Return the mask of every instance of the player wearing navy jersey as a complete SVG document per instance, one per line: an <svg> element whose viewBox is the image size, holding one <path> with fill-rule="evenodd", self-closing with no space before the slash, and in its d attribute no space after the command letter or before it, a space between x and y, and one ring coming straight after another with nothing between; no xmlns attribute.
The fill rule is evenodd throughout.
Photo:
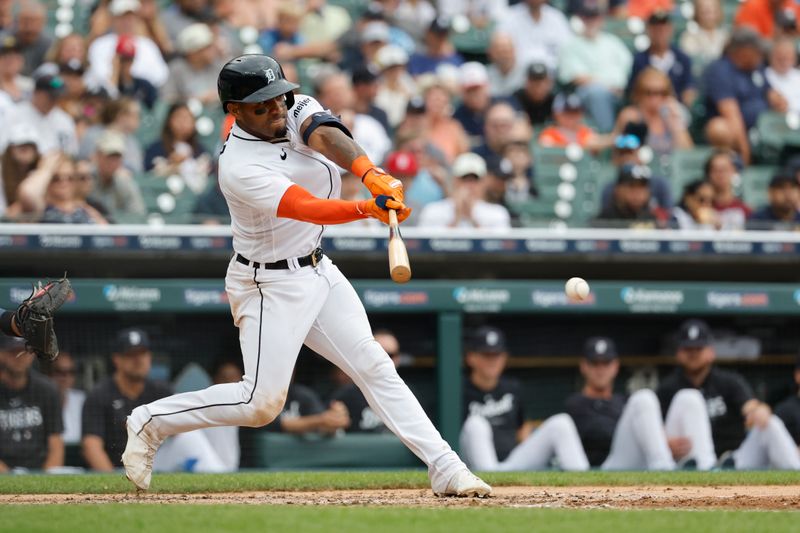
<svg viewBox="0 0 800 533"><path fill-rule="evenodd" d="M687 389L698 389L704 396L717 454L727 456L729 451L735 469L758 469L763 468L800 469L800 455L783 422L773 414L769 406L755 398L751 388L741 375L714 367L715 353L712 334L708 325L700 320L689 320L682 325L679 332L679 344L676 356L678 368L661 383L657 392L663 410L668 410L681 391Z"/></svg>
<svg viewBox="0 0 800 533"><path fill-rule="evenodd" d="M526 422L521 400L521 388L518 382L502 376L508 357L504 335L499 329L487 326L479 328L467 339L466 363L469 369L469 376L465 381L463 395L463 414L465 419L460 436L461 451L468 465L479 470L494 471L532 470L548 468L553 459L557 459L558 466L565 470L587 470L589 465L573 421L567 414L560 414L550 417L534 430Z"/></svg>
<svg viewBox="0 0 800 533"><path fill-rule="evenodd" d="M619 360L615 344L611 338L595 337L587 340L579 369L586 383L581 391L571 396L566 403L566 411L574 420L588 458L592 466L608 470L633 469L668 470L675 468L675 459L680 459L684 465L692 458L700 469L710 469L715 462L710 426L703 412L705 402L698 391L683 391L674 404L681 409L672 409L667 415L666 430L657 397L650 389L635 391L630 397L614 392L614 382L619 370Z"/></svg>
<svg viewBox="0 0 800 533"><path fill-rule="evenodd" d="M787 398L775 407L775 413L784 423L787 429L798 447L800 447L800 355L798 355L794 371L794 380L798 388L794 395Z"/></svg>

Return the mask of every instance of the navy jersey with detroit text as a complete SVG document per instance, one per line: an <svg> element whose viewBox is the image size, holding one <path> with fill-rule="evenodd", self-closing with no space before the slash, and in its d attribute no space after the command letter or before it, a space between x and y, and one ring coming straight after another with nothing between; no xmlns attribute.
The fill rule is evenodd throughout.
<svg viewBox="0 0 800 533"><path fill-rule="evenodd" d="M600 399L590 398L581 393L575 393L566 400L566 411L574 421L588 459L592 466L600 466L605 460L609 454L614 433L628 398L621 394L613 394L610 399Z"/></svg>
<svg viewBox="0 0 800 533"><path fill-rule="evenodd" d="M517 444L517 431L523 424L525 419L520 396L520 384L515 380L501 377L495 389L491 391L481 391L467 379L464 384L463 405L463 419L470 415L477 415L485 417L492 427L494 444L498 460L501 461L505 459Z"/></svg>

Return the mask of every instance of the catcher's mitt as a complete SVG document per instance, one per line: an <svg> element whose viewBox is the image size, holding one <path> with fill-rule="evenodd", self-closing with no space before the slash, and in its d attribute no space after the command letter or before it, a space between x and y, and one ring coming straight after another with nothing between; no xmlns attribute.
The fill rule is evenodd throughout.
<svg viewBox="0 0 800 533"><path fill-rule="evenodd" d="M59 309L72 293L71 285L68 279L65 277L59 280L49 281L43 286L41 282L33 286L32 294L20 304L14 314L14 320L19 331L26 342L26 347L33 352L41 359L51 361L57 357L59 352L57 340L53 327L53 314Z"/></svg>

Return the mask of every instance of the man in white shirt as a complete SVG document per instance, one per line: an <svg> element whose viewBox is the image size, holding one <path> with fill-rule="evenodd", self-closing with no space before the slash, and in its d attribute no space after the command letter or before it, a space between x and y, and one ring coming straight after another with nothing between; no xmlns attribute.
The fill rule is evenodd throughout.
<svg viewBox="0 0 800 533"><path fill-rule="evenodd" d="M506 15L500 22L497 30L510 36L514 42L514 46L519 55L518 60L523 64L529 64L538 61L544 62L550 69L555 69L558 63L558 58L561 47L568 41L572 33L566 18L562 12L555 8L546 4L546 0L526 0L509 8Z"/></svg>
<svg viewBox="0 0 800 533"><path fill-rule="evenodd" d="M771 87L783 96L788 101L789 111L800 112L800 70L795 67L797 63L797 53L792 37L780 37L773 43L769 58L769 66L766 70L766 77Z"/></svg>
<svg viewBox="0 0 800 533"><path fill-rule="evenodd" d="M64 111L56 105L59 97L65 90L65 83L60 77L47 74L38 77L35 82L34 92L30 102L22 102L9 109L5 117L5 124L27 124L36 130L39 152L45 154L51 151L58 150L74 156L78 149L77 135L73 119ZM6 129L0 129L0 150L4 150L8 143L7 133Z"/></svg>
<svg viewBox="0 0 800 533"><path fill-rule="evenodd" d="M426 205L421 212L418 226L427 228L440 227L459 227L489 229L504 229L510 227L510 216L506 208L500 205L489 203L483 200L485 187L484 179L487 173L486 162L478 155L473 153L464 153L457 157L453 165L453 171L454 181L451 195L446 199Z"/></svg>
<svg viewBox="0 0 800 533"><path fill-rule="evenodd" d="M518 55L515 49L513 40L509 35L495 31L492 35L487 52L490 60L488 71L490 83L490 92L493 97L508 97L523 86L526 80L526 74L525 65L518 60Z"/></svg>
<svg viewBox="0 0 800 533"><path fill-rule="evenodd" d="M166 81L169 74L168 68L157 45L148 37L136 35L136 29L140 18L138 14L141 7L139 0L113 0L109 6L109 10L112 16L112 32L96 39L88 49L88 61L90 65L90 76L94 79L102 80L107 83L111 78L113 70L113 64L118 41L121 36L129 36L134 38L136 53L131 71L134 76L148 81L157 88L162 86Z"/></svg>

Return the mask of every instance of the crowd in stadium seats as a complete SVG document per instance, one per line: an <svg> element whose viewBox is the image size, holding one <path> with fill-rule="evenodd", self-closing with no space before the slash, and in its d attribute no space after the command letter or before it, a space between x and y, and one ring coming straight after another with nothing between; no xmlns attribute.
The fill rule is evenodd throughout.
<svg viewBox="0 0 800 533"><path fill-rule="evenodd" d="M454 0L241 0L101 0L91 5L62 0L3 2L0 15L0 116L6 126L0 132L1 171L0 208L4 220L95 224L134 222L226 222L227 212L215 182L215 160L231 121L219 108L216 77L223 63L241 53L269 53L282 62L286 75L342 119L371 158L404 179L415 214L406 224L481 227L472 216L420 215L427 205L469 212L456 162L473 152L475 205L496 204L512 226L599 225L718 229L795 228L800 221L800 71L797 67L798 8L793 2L712 0L673 1L541 0L476 1ZM562 168L539 164L541 150L565 151L567 165L590 159L576 180L564 180ZM700 180L711 183L714 193L708 209L690 207ZM734 170L719 170L709 148L730 154ZM634 183L625 164L641 165ZM639 190L637 202L625 201L626 191ZM620 164L620 151L637 153ZM353 198L365 194L353 187Z"/></svg>
<svg viewBox="0 0 800 533"><path fill-rule="evenodd" d="M482 325L465 336L461 444L464 460L477 470L492 471L599 468L608 470L739 469L800 469L800 397L796 392L781 401L775 394L775 409L757 399L745 377L715 365L717 347L725 347L725 338L716 336L704 321L687 320L675 334L674 369L646 387L617 384L621 363L614 339L606 337L588 337L579 366L581 388L568 396L563 406L543 420L533 421L526 413L524 392L520 382L506 372L510 356L503 330ZM66 351L43 368L45 375L33 368L35 358L17 338L0 336L0 472L55 471L79 467L95 471L111 471L121 466L120 458L126 441L125 418L134 407L176 392L186 392L214 384L236 382L242 379L241 360L218 358L207 372L193 362L183 366L170 385L154 379L152 345L147 332L136 327L119 330L110 357L110 375L98 374L90 391L75 387L87 361ZM217 427L194 431L168 439L155 457L156 471L223 472L256 465L258 435L279 434L333 439L346 434L387 434L389 430L346 374L334 366L328 379L334 387L325 403L316 389L292 382L284 407L276 419L262 428ZM413 363L413 357L401 352L398 340L389 330L375 330L375 337L400 370ZM800 355L792 379L800 387Z"/></svg>

